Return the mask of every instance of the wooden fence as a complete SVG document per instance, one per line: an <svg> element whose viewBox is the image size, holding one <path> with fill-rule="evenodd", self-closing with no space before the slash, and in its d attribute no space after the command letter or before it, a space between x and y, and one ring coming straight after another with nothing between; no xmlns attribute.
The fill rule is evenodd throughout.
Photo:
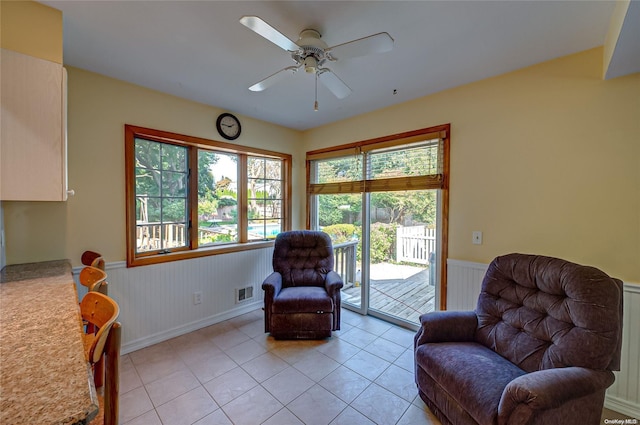
<svg viewBox="0 0 640 425"><path fill-rule="evenodd" d="M396 241L396 262L408 262L420 264L429 264L430 254L436 252L436 230L425 226L400 226L397 228Z"/></svg>

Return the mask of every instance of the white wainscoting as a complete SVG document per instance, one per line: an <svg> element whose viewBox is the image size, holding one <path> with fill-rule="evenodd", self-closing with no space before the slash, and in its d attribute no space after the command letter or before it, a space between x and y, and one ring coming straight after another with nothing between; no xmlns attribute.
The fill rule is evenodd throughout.
<svg viewBox="0 0 640 425"><path fill-rule="evenodd" d="M621 362L621 371L615 372L617 381L608 389L605 404L609 408L635 418L640 418L640 334L638 326L640 322L640 284L625 284L624 289L623 340Z"/></svg>
<svg viewBox="0 0 640 425"><path fill-rule="evenodd" d="M272 260L273 248L266 248L138 267L128 268L124 262L108 263L106 269L108 276L108 292L120 305L119 320L122 324L122 354L128 353L262 307L263 299L262 281L272 270ZM235 289L252 286L254 298L240 303L235 302ZM194 292L202 292L202 303L195 305L193 299ZM86 293L86 288L77 285L80 298ZM82 267L78 267L73 272L77 276Z"/></svg>
<svg viewBox="0 0 640 425"><path fill-rule="evenodd" d="M624 290L623 340L621 362L621 371L615 372L616 380L612 386L607 390L605 401L605 407L635 418L640 418L640 333L637 328L640 321L640 284L624 283ZM475 309L477 298L479 294L483 277L489 264L478 263L449 259L447 263L447 310L471 310Z"/></svg>
<svg viewBox="0 0 640 425"><path fill-rule="evenodd" d="M447 310L459 311L475 309L477 300L480 292L482 281L488 267L488 264L448 259L447 264Z"/></svg>

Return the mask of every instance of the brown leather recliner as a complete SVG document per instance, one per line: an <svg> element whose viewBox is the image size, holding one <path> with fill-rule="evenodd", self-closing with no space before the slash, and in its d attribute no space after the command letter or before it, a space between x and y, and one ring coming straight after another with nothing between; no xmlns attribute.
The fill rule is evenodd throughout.
<svg viewBox="0 0 640 425"><path fill-rule="evenodd" d="M563 424L587 425L600 423L605 391L614 381L612 370L619 370L622 333L622 282L609 276L597 269L550 257L519 254L510 254L493 259L485 275L475 311L429 313L421 316L421 328L415 336L415 377L420 396L444 425Z"/></svg>
<svg viewBox="0 0 640 425"><path fill-rule="evenodd" d="M279 233L276 237L272 262L274 272L267 277L261 286L265 292L264 306L265 316L265 331L278 339L296 339L300 338L315 339L330 337L332 330L340 330L340 313L342 278L333 270L334 264L333 248L329 236L324 232L303 230Z"/></svg>

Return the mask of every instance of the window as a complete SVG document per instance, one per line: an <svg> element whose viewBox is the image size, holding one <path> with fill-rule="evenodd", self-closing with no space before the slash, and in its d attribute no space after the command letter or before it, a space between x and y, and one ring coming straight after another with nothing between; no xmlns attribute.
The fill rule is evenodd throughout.
<svg viewBox="0 0 640 425"><path fill-rule="evenodd" d="M308 177L308 227L327 232L333 240L337 268L345 283L342 292L343 305L364 314L372 314L401 323L416 325L419 315L439 304L442 309L446 298L446 272L448 205L449 124L406 133L308 152L306 156ZM441 284L435 289L437 280Z"/></svg>
<svg viewBox="0 0 640 425"><path fill-rule="evenodd" d="M125 125L127 208L127 265L134 266L269 246L278 233L290 229L290 201L287 196L290 191L291 155L149 129Z"/></svg>

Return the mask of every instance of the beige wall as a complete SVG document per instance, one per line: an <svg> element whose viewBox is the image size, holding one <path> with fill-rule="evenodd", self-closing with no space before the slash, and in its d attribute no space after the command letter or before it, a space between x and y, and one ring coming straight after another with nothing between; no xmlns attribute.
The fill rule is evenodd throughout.
<svg viewBox="0 0 640 425"><path fill-rule="evenodd" d="M61 11L32 1L10 1L2 0L0 4L0 47L62 64L63 58L63 19Z"/></svg>
<svg viewBox="0 0 640 425"><path fill-rule="evenodd" d="M640 74L602 81L602 48L598 48L467 85L305 132L304 141L309 150L447 123L451 123L451 177L449 235L449 258L487 263L497 255L510 252L535 253L556 256L598 267L628 282L640 283ZM474 230L484 231L483 245L473 245L470 238Z"/></svg>
<svg viewBox="0 0 640 425"><path fill-rule="evenodd" d="M63 258L70 258L74 265L79 265L82 252L89 249L101 252L108 262L125 260L125 232L124 126L130 124L211 139L221 140L215 129L215 119L223 110L157 92L75 68L68 68L68 141L69 187L77 193L65 203L27 202L4 202L4 207L7 244L7 264ZM242 125L242 134L235 143L292 154L294 174L304 176L304 151L300 145L300 132L239 115ZM304 225L304 215L298 206L293 212L293 227L298 228ZM292 190L297 194L304 193L304 179L296 178ZM294 205L301 204L297 198Z"/></svg>

